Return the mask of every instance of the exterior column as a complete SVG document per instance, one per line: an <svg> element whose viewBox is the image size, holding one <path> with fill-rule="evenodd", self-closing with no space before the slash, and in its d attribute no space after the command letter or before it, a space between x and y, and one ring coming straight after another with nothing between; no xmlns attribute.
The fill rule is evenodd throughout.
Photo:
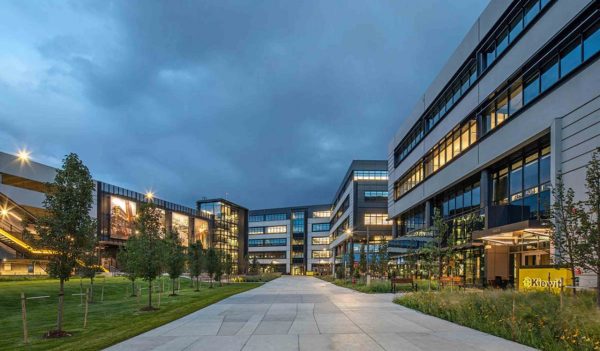
<svg viewBox="0 0 600 351"><path fill-rule="evenodd" d="M489 228L488 224L489 222L489 217L486 212L487 212L487 208L491 205L490 180L489 170L485 169L481 171L480 178L480 208L486 213L485 220L485 229Z"/></svg>
<svg viewBox="0 0 600 351"><path fill-rule="evenodd" d="M424 228L429 228L431 224L432 210L432 205L431 200L427 200L425 203L424 225Z"/></svg>

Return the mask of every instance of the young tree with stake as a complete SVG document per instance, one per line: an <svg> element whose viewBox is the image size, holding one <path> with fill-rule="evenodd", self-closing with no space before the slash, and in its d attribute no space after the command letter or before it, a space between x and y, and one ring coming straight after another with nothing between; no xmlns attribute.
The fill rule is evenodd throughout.
<svg viewBox="0 0 600 351"><path fill-rule="evenodd" d="M90 217L90 213L93 203L94 182L89 171L76 154L72 153L64 157L62 168L58 170L53 183L47 184L48 191L43 204L47 214L39 218L35 223L36 237L27 232L23 233L29 237L37 246L46 248L53 253L49 256L48 273L51 277L59 279L59 296L56 329L47 333L47 337L58 337L70 335L63 331L64 284L71 276L74 269L81 258L94 240L96 232L96 221Z"/></svg>
<svg viewBox="0 0 600 351"><path fill-rule="evenodd" d="M220 264L218 255L217 251L213 248L212 247L207 250L206 257L206 269L210 279L210 288L213 288L213 280L218 269Z"/></svg>
<svg viewBox="0 0 600 351"><path fill-rule="evenodd" d="M127 279L131 281L132 286L132 290L131 297L136 296L135 287L135 281L137 280L138 276L136 267L135 256L131 254L132 250L131 248L134 244L135 238L132 242L131 237L125 244L124 246L120 248L117 254L117 261L120 269L124 274Z"/></svg>
<svg viewBox="0 0 600 351"><path fill-rule="evenodd" d="M162 272L165 262L165 246L164 241L161 237L161 212L151 203L146 203L141 206L136 222L137 234L129 238L131 242L128 248L134 259L139 277L148 282L148 305L143 310L151 311L156 309L152 305L152 283Z"/></svg>
<svg viewBox="0 0 600 351"><path fill-rule="evenodd" d="M171 296L176 296L175 282L179 279L185 268L185 257L184 248L181 243L181 239L178 232L175 230L169 230L165 239L166 257L166 264L167 272L172 282L172 292Z"/></svg>
<svg viewBox="0 0 600 351"><path fill-rule="evenodd" d="M188 261L190 272L191 277L196 279L196 290L194 291L199 291L199 277L202 273L204 265L204 252L202 242L199 240L189 246L188 251Z"/></svg>
<svg viewBox="0 0 600 351"><path fill-rule="evenodd" d="M573 281L570 283L575 286L575 275L578 259L578 246L581 241L579 220L577 209L577 204L574 199L574 192L571 188L565 189L564 183L561 174L557 178L556 184L552 191L553 198L552 211L551 231L550 235L551 241L555 249L555 263L566 265L571 272ZM572 290L576 295L576 289Z"/></svg>

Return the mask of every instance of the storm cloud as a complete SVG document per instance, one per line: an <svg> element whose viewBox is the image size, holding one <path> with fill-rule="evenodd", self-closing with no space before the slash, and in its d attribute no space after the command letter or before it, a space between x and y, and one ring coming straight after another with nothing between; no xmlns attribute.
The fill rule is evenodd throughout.
<svg viewBox="0 0 600 351"><path fill-rule="evenodd" d="M75 1L69 2L5 1L0 4L0 150L13 153L17 148L28 147L34 159L58 167L64 154L76 151L98 179L139 191L153 189L160 198L190 206L201 197L226 197L250 208L260 208L330 202L345 171L352 159L385 159L390 138L485 6L486 0L441 1L312 1Z"/></svg>

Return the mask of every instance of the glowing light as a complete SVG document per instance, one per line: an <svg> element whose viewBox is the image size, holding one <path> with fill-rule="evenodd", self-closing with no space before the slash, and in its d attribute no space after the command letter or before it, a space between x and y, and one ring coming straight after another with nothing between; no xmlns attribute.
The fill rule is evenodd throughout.
<svg viewBox="0 0 600 351"><path fill-rule="evenodd" d="M3 209L0 209L0 215L5 216L7 216L9 214L9 210L5 208L1 208Z"/></svg>
<svg viewBox="0 0 600 351"><path fill-rule="evenodd" d="M25 148L23 149L18 150L17 155L16 155L18 159L21 163L29 163L29 162L31 158L31 152Z"/></svg>
<svg viewBox="0 0 600 351"><path fill-rule="evenodd" d="M155 195L154 192L149 190L145 194L146 199L151 200L149 201L153 200Z"/></svg>

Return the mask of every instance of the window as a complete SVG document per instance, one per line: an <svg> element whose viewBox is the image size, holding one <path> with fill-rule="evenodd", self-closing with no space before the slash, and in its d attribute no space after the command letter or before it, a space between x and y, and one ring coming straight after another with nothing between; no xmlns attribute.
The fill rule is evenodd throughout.
<svg viewBox="0 0 600 351"><path fill-rule="evenodd" d="M520 160L512 164L511 168L510 177L510 195L519 194L522 190L522 161Z"/></svg>
<svg viewBox="0 0 600 351"><path fill-rule="evenodd" d="M264 234L264 227L249 227L249 234Z"/></svg>
<svg viewBox="0 0 600 351"><path fill-rule="evenodd" d="M313 224L312 225L312 231L315 232L325 232L329 231L330 227L330 224L328 223L315 223Z"/></svg>
<svg viewBox="0 0 600 351"><path fill-rule="evenodd" d="M549 63L542 69L541 78L541 92L545 91L551 86L558 81L559 75L558 61L559 60L555 59Z"/></svg>
<svg viewBox="0 0 600 351"><path fill-rule="evenodd" d="M249 239L248 242L248 246L251 247L258 247L279 246L287 246L287 239L285 238L277 238L273 239Z"/></svg>
<svg viewBox="0 0 600 351"><path fill-rule="evenodd" d="M560 69L561 77L567 74L577 67L582 63L582 47L578 38L575 42L568 47L561 55L560 64Z"/></svg>
<svg viewBox="0 0 600 351"><path fill-rule="evenodd" d="M600 51L600 23L598 23L585 35L583 43L584 60L587 60L598 52Z"/></svg>
<svg viewBox="0 0 600 351"><path fill-rule="evenodd" d="M386 191L365 191L364 194L364 196L366 200L379 199L387 199L388 195L388 192Z"/></svg>
<svg viewBox="0 0 600 351"><path fill-rule="evenodd" d="M388 215L386 214L379 214L367 213L365 214L364 215L364 225L391 225L392 221L388 220Z"/></svg>
<svg viewBox="0 0 600 351"><path fill-rule="evenodd" d="M316 218L329 218L331 215L331 211L327 210L328 211L314 211L313 213L313 217Z"/></svg>
<svg viewBox="0 0 600 351"><path fill-rule="evenodd" d="M286 252L284 251L264 251L260 252L250 252L249 255L250 260L253 260L254 258L259 259L283 259L287 258L286 256Z"/></svg>
<svg viewBox="0 0 600 351"><path fill-rule="evenodd" d="M286 233L287 231L287 226L283 225L285 226L273 226L265 227L265 233L268 234L275 234Z"/></svg>
<svg viewBox="0 0 600 351"><path fill-rule="evenodd" d="M327 250L313 250L312 253L311 257L314 259L321 259L330 258L331 256L331 251Z"/></svg>
<svg viewBox="0 0 600 351"><path fill-rule="evenodd" d="M525 26L532 22L532 21L538 14L540 10L540 6L539 1L533 1L525 8L524 25Z"/></svg>
<svg viewBox="0 0 600 351"><path fill-rule="evenodd" d="M354 171L354 179L355 181L360 180L388 180L388 172L386 171Z"/></svg>
<svg viewBox="0 0 600 351"><path fill-rule="evenodd" d="M503 93L497 101L495 116L496 114L496 126L504 122L508 117L508 99L506 93Z"/></svg>
<svg viewBox="0 0 600 351"><path fill-rule="evenodd" d="M512 87L510 91L509 110L509 114L511 115L513 114L520 109L523 105L523 92L522 85L519 83Z"/></svg>
<svg viewBox="0 0 600 351"><path fill-rule="evenodd" d="M304 219L305 217L304 212L300 211L296 212L293 212L292 215L293 233L304 233L305 229L304 228Z"/></svg>
<svg viewBox="0 0 600 351"><path fill-rule="evenodd" d="M505 168L497 172L493 176L493 204L504 204L508 203L508 168Z"/></svg>
<svg viewBox="0 0 600 351"><path fill-rule="evenodd" d="M500 55L507 47L509 42L509 38L508 31L504 31L499 37L498 42L497 40L496 56Z"/></svg>
<svg viewBox="0 0 600 351"><path fill-rule="evenodd" d="M531 188L535 187L539 184L538 175L538 157L537 152L527 157L525 161L524 174L524 189L527 190Z"/></svg>
<svg viewBox="0 0 600 351"><path fill-rule="evenodd" d="M539 75L536 74L536 75L530 78L527 82L525 86L524 93L524 103L526 104L528 103L538 96L540 92L540 82Z"/></svg>
<svg viewBox="0 0 600 351"><path fill-rule="evenodd" d="M287 214L285 213L279 213L277 214L269 214L265 215L265 221L274 221L287 220L288 218Z"/></svg>
<svg viewBox="0 0 600 351"><path fill-rule="evenodd" d="M523 28L523 16L521 12L520 12L515 19L511 22L510 27L509 39L511 42L515 40L518 35L522 32Z"/></svg>
<svg viewBox="0 0 600 351"><path fill-rule="evenodd" d="M327 235L327 237L313 237L312 240L312 245L329 245L330 243L330 239Z"/></svg>
<svg viewBox="0 0 600 351"><path fill-rule="evenodd" d="M259 222L264 221L264 216L260 215L250 215L248 218L249 222Z"/></svg>

